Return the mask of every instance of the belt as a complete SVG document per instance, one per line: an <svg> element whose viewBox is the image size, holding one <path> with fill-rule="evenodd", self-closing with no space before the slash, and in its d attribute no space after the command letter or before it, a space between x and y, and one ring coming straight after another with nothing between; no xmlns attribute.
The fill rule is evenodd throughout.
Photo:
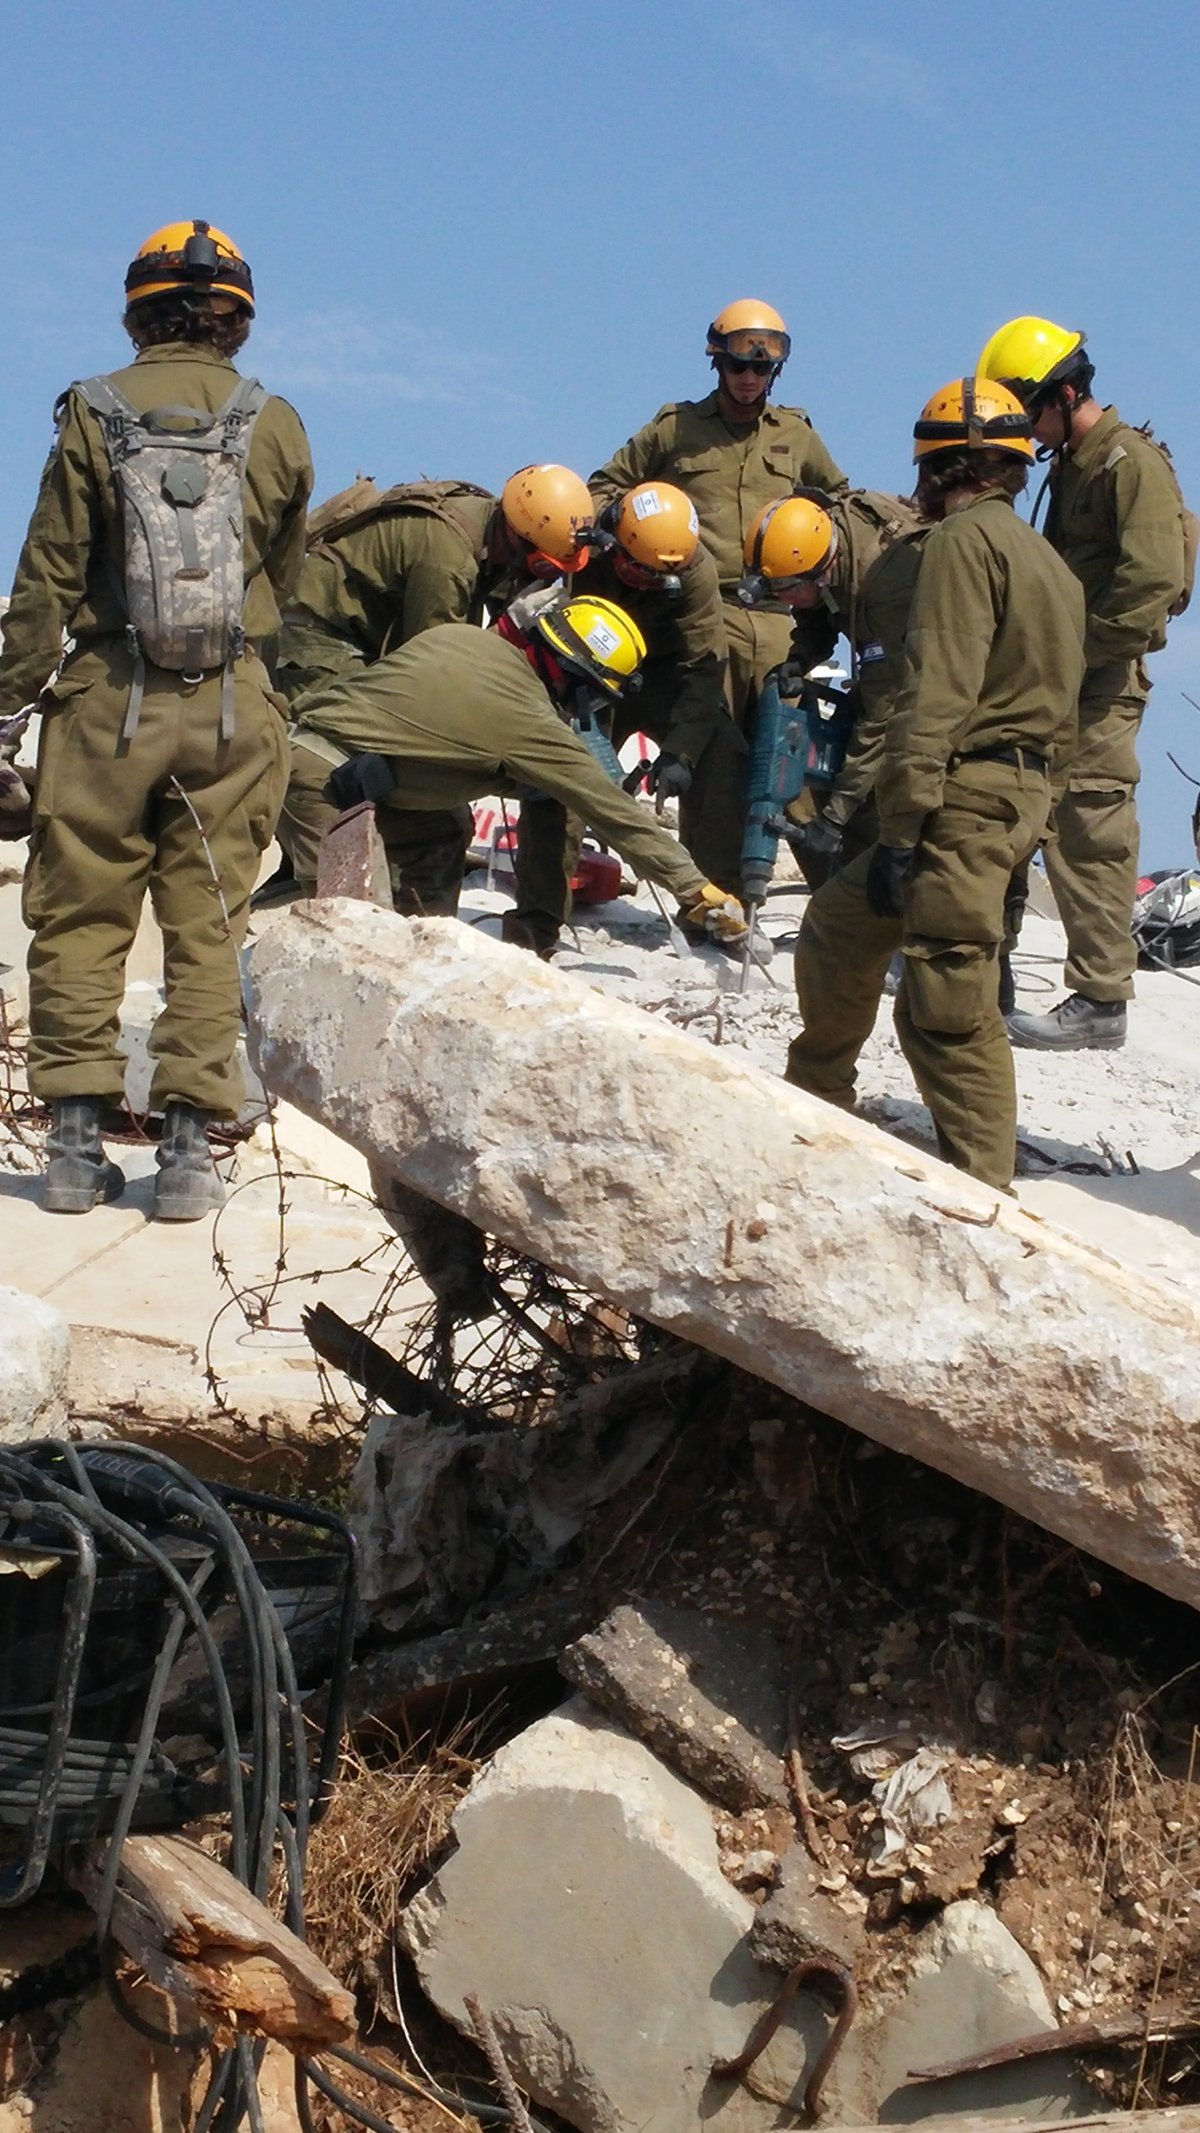
<svg viewBox="0 0 1200 2133"><path fill-rule="evenodd" d="M1019 768L1031 768L1044 775L1049 771L1049 760L1045 755L1024 746L999 745L994 747L958 754L953 758L953 765L982 761L996 761Z"/></svg>

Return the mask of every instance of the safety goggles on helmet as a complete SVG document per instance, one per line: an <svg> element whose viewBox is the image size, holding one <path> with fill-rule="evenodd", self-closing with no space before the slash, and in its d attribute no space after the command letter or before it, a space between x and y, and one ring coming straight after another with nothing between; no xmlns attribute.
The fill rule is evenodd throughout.
<svg viewBox="0 0 1200 2133"><path fill-rule="evenodd" d="M720 354L738 364L764 360L770 363L772 367L785 361L790 351L790 335L768 327L737 327L721 335Z"/></svg>

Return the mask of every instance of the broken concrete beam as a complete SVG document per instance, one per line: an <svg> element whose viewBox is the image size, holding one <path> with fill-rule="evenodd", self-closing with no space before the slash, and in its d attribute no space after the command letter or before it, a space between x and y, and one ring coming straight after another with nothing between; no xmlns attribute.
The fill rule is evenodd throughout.
<svg viewBox="0 0 1200 2133"><path fill-rule="evenodd" d="M786 1656L777 1641L747 1623L710 1617L653 1600L637 1606L621 1606L564 1652L559 1666L566 1679L715 1799L739 1812L750 1806L788 1802L783 1766L787 1727Z"/></svg>
<svg viewBox="0 0 1200 2133"><path fill-rule="evenodd" d="M1194 1606L1200 1604L1200 1315L1191 1304L1024 1211L1019 1204L768 1075L469 928L446 920L413 921L343 901L294 906L250 952L252 1050L266 1083L417 1190L614 1302L768 1379L877 1440L940 1468L1096 1555Z"/></svg>

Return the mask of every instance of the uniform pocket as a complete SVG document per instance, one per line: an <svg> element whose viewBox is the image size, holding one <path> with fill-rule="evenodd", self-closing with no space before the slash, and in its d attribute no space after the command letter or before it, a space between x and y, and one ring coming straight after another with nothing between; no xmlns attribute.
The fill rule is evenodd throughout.
<svg viewBox="0 0 1200 2133"><path fill-rule="evenodd" d="M979 1028L999 998L995 944L951 944L941 941L911 939L904 944L904 985L908 1017L919 1030L964 1036Z"/></svg>
<svg viewBox="0 0 1200 2133"><path fill-rule="evenodd" d="M271 842L283 807L291 765L291 746L286 729L280 720L272 718L265 731L270 757L255 792L250 815L250 831L256 849L263 851Z"/></svg>

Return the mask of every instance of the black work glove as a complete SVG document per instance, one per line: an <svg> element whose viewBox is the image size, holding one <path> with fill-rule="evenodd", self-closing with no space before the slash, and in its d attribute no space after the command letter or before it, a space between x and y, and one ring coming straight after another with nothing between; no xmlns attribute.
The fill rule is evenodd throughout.
<svg viewBox="0 0 1200 2133"><path fill-rule="evenodd" d="M784 822L784 835L797 856L799 864L810 889L822 887L837 869L842 858L843 834L841 825L819 818L801 823Z"/></svg>
<svg viewBox="0 0 1200 2133"><path fill-rule="evenodd" d="M831 867L840 858L843 845L843 829L840 825L821 818L816 818L802 823L787 822L784 833L793 849L812 860L824 861Z"/></svg>
<svg viewBox="0 0 1200 2133"><path fill-rule="evenodd" d="M663 803L669 799L679 799L690 790L692 783L692 769L686 760L667 752L662 752L652 764L646 778L647 788L654 794L660 810Z"/></svg>
<svg viewBox="0 0 1200 2133"><path fill-rule="evenodd" d="M780 697L787 700L801 697L807 681L807 670L800 660L790 659L783 662L775 671L775 677Z"/></svg>
<svg viewBox="0 0 1200 2133"><path fill-rule="evenodd" d="M389 760L378 753L364 752L350 758L331 772L327 783L330 796L343 812L365 802L378 802L386 799L395 786L395 778Z"/></svg>
<svg viewBox="0 0 1200 2133"><path fill-rule="evenodd" d="M912 875L916 854L914 848L894 848L878 843L871 854L865 885L868 906L874 917L898 919L903 915L905 889Z"/></svg>

